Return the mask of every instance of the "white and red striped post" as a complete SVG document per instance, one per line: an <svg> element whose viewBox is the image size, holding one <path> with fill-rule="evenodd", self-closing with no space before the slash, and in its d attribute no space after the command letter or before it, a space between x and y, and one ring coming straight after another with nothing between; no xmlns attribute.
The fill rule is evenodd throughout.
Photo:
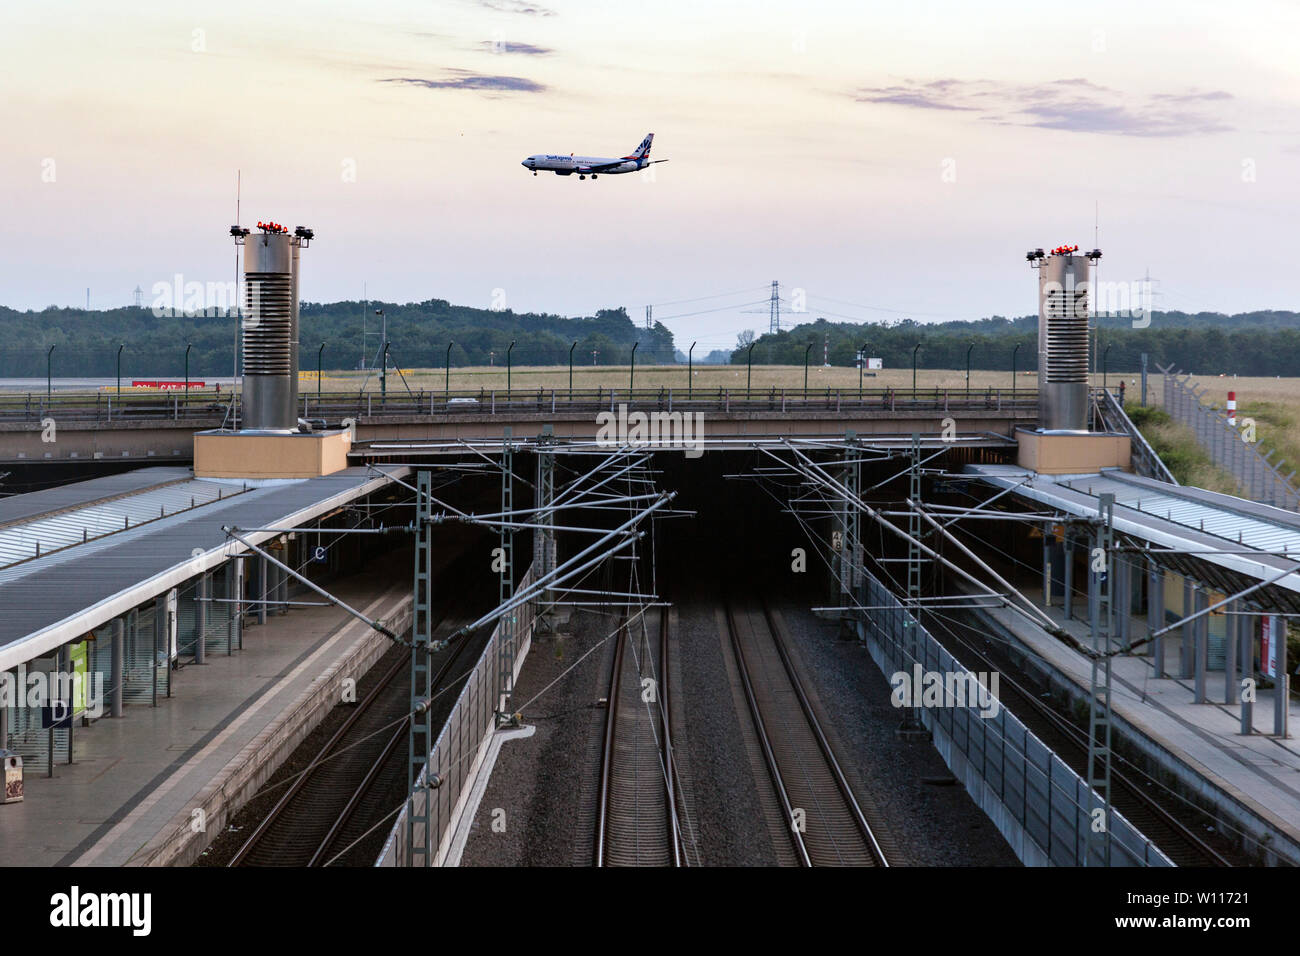
<svg viewBox="0 0 1300 956"><path fill-rule="evenodd" d="M1237 407L1235 391L1229 391L1227 399L1227 410L1228 424L1232 427L1236 427L1236 411Z"/></svg>

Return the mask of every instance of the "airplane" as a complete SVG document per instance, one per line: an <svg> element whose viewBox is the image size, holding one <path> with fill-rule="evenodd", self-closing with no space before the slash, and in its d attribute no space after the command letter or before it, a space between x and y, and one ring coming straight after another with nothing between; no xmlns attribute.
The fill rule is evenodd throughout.
<svg viewBox="0 0 1300 956"><path fill-rule="evenodd" d="M566 176L578 173L580 179L586 179L589 174L594 181L599 173L618 174L641 170L654 163L666 163L666 159L650 160L649 156L654 134L649 132L632 155L619 158L591 157L586 156L539 154L530 156L520 164L537 175L538 171L552 171L561 176Z"/></svg>

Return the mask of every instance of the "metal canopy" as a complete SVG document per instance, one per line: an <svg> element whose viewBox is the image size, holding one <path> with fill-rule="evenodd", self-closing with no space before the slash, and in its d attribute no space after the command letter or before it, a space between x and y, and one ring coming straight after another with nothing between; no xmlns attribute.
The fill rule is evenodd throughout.
<svg viewBox="0 0 1300 956"><path fill-rule="evenodd" d="M382 471L351 468L330 476L265 485L79 545L0 571L0 669L14 667L82 636L125 612L247 551L222 530L226 525L262 529L306 523L384 487L408 472L404 467ZM256 531L246 535L255 544L277 537L274 531Z"/></svg>
<svg viewBox="0 0 1300 956"><path fill-rule="evenodd" d="M1158 562L1227 592L1240 590L1240 583L1270 579L1300 562L1300 517L1286 511L1218 493L1168 484L1109 469L1090 475L1056 476L1040 475L1012 466L970 465L964 471L998 488L1014 488L1013 493L1079 517L1096 517L1100 494L1115 495L1115 532L1152 546ZM1300 610L1300 573L1289 573L1265 590L1279 603Z"/></svg>
<svg viewBox="0 0 1300 956"><path fill-rule="evenodd" d="M244 487L213 481L190 479L164 483L136 491L12 523L0 529L0 570L62 549L78 545L244 492Z"/></svg>

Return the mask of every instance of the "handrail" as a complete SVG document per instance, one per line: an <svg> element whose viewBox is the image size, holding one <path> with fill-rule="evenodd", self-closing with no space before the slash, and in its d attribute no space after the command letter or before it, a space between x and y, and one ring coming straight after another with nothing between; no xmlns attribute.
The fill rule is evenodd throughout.
<svg viewBox="0 0 1300 956"><path fill-rule="evenodd" d="M1121 431L1129 435L1131 442L1131 460L1134 471L1142 475L1176 485L1180 484L1127 414L1113 393L1104 388L1093 388L1092 395L1094 406L1103 424L1111 431Z"/></svg>
<svg viewBox="0 0 1300 956"><path fill-rule="evenodd" d="M629 411L800 412L909 411L963 411L977 410L1032 414L1037 410L1037 392L1031 389L838 389L781 389L779 400L774 389L704 391L654 386L635 389L546 389L425 391L385 395L370 391L303 392L296 410L300 418L337 420L347 417L490 415L545 412L592 413L617 410L625 404ZM230 395L173 393L116 395L99 393L39 395L28 393L0 393L0 424L17 422L37 424L50 417L60 424L75 422L113 423L147 421L197 422L207 426L231 423Z"/></svg>

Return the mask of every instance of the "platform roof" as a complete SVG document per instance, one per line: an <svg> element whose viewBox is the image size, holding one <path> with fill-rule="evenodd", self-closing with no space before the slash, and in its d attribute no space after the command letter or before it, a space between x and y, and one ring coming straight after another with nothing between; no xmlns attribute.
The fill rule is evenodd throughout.
<svg viewBox="0 0 1300 956"><path fill-rule="evenodd" d="M1300 610L1300 515L1275 507L1188 486L1177 486L1111 469L1088 475L1058 476L1039 475L1013 466L971 465L965 471L999 488L1014 488L1013 493L1071 515L1096 518L1100 494L1109 493L1115 496L1114 529L1125 536L1172 553L1158 555L1163 562L1188 567L1191 560L1202 566L1198 576L1219 590L1230 590L1283 575L1270 587L1289 606Z"/></svg>
<svg viewBox="0 0 1300 956"><path fill-rule="evenodd" d="M57 487L0 498L0 528L41 515L47 515L83 506L96 501L103 501L157 486L170 481L181 481L194 477L189 467L147 467L128 471L117 474L61 485Z"/></svg>
<svg viewBox="0 0 1300 956"><path fill-rule="evenodd" d="M130 529L88 540L0 570L0 669L11 668L79 638L99 626L247 550L224 534L223 525L248 529L301 525L380 489L409 472L402 466L382 469L351 468L326 477L260 484L245 490L241 482L224 483L229 494L194 508L181 510ZM188 469L144 469L153 473L153 485L135 483L131 493L136 505L154 516L175 494L176 483L191 477ZM84 495L82 506L67 503L59 518L75 523L78 511L102 508L103 495ZM270 532L246 535L254 544L275 537ZM31 523L49 522L48 511L37 511Z"/></svg>

